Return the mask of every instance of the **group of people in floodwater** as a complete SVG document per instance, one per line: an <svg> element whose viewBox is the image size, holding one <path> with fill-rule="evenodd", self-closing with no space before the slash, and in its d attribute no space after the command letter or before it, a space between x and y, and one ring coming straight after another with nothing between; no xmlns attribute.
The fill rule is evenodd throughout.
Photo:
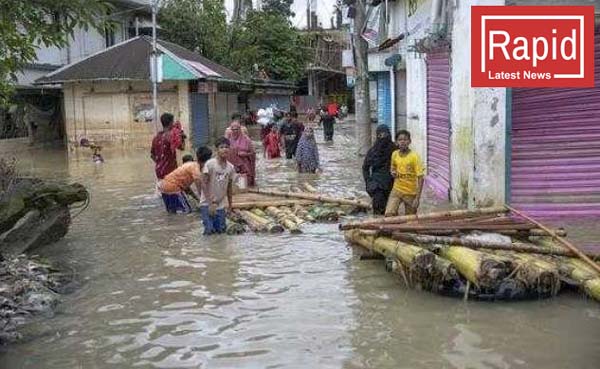
<svg viewBox="0 0 600 369"><path fill-rule="evenodd" d="M223 136L215 141L216 156L208 146L197 147L195 159L190 155L184 156L182 166L177 165L177 150L184 150L186 137L180 125L171 113L165 113L159 118L164 129L152 139L151 157L155 164L155 173L158 180L157 185L167 211L171 213L192 211L187 196L193 197L198 201L205 235L226 232L226 217L232 206L233 182L241 179L240 187L255 186L257 154L252 140L239 114L234 114ZM424 170L418 155L410 149L410 132L402 130L397 133L394 142L386 125L379 125L376 141L366 155L362 169L367 193L372 197L373 213L388 216L396 215L403 204L407 214L415 214L418 208L423 184ZM299 121L297 113L293 110L276 116L274 121L261 128L261 136L265 160L271 160L281 158L294 159L299 173L317 173L321 171L318 150L314 134L314 117L308 116L307 126ZM325 142L333 139L333 127L337 113L324 107L319 113L319 124L323 126ZM199 196L190 189L194 184Z"/></svg>

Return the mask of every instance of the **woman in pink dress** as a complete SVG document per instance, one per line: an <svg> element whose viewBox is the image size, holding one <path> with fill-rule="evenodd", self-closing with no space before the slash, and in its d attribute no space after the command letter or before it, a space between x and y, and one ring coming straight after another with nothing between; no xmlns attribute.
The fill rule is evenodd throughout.
<svg viewBox="0 0 600 369"><path fill-rule="evenodd" d="M256 153L252 142L248 136L242 133L240 122L233 121L230 126L231 131L230 142L230 148L228 157L228 161L235 167L237 173L246 174L248 186L252 187L255 186L256 170Z"/></svg>

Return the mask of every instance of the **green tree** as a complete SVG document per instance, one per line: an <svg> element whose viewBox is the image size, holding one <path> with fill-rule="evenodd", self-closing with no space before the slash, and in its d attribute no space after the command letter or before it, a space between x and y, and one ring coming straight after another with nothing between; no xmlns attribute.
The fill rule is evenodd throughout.
<svg viewBox="0 0 600 369"><path fill-rule="evenodd" d="M250 11L243 22L231 30L232 37L231 45L232 67L247 76L255 75L255 65L267 72L271 78L296 82L302 77L309 55L308 50L304 47L303 36L293 27L288 19L279 13L268 11Z"/></svg>
<svg viewBox="0 0 600 369"><path fill-rule="evenodd" d="M295 13L291 11L291 7L294 1L295 0L264 0L262 9L265 11L270 11L278 13L286 17L287 18L294 17Z"/></svg>
<svg viewBox="0 0 600 369"><path fill-rule="evenodd" d="M17 75L27 64L35 62L37 58L36 50L42 46L50 47L55 46L60 48L67 46L70 37L75 29L80 27L85 28L92 24L96 27L102 29L109 22L103 17L112 7L104 1L98 0L0 0L0 104L6 104L9 100L13 90Z"/></svg>
<svg viewBox="0 0 600 369"><path fill-rule="evenodd" d="M161 28L161 37L167 40L185 47L219 63L229 64L228 49L228 31L224 4L223 0L167 0L159 11L159 21Z"/></svg>

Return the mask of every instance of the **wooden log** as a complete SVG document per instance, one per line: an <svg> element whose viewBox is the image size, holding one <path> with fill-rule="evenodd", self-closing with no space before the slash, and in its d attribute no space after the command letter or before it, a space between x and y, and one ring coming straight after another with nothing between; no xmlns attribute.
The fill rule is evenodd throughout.
<svg viewBox="0 0 600 369"><path fill-rule="evenodd" d="M506 258L460 246L450 246L440 248L440 255L453 263L457 269L465 278L476 286L482 288L496 290L502 280L508 276L511 270L510 263Z"/></svg>
<svg viewBox="0 0 600 369"><path fill-rule="evenodd" d="M340 230L346 230L360 227L367 224L402 224L410 221L423 220L435 220L471 218L488 214L492 214L505 213L507 210L501 207L491 207L487 208L483 208L472 210L458 210L439 212L418 215L408 215L380 218L373 218L358 222L347 223L340 225Z"/></svg>
<svg viewBox="0 0 600 369"><path fill-rule="evenodd" d="M250 189L249 192L263 194L265 195L278 196L290 198L297 198L322 202L328 203L332 203L359 206L365 208L369 208L372 206L370 204L364 201L343 199L335 198L326 196L322 196L317 194L297 193L288 192L272 191L256 189Z"/></svg>
<svg viewBox="0 0 600 369"><path fill-rule="evenodd" d="M294 199L285 199L281 200L258 201L240 202L234 202L232 206L235 209L247 210L250 209L259 208L263 209L269 206L284 206L307 205L311 205L316 203L317 201L310 200Z"/></svg>
<svg viewBox="0 0 600 369"><path fill-rule="evenodd" d="M536 224L540 228L547 232L547 234L553 237L557 240L562 244L568 248L574 253L581 259L587 263L595 270L600 274L600 265L591 259L582 252L574 245L568 241L563 238L559 236L550 229L539 222L535 220L523 213L507 205L505 205L507 209L522 217L532 223Z"/></svg>
<svg viewBox="0 0 600 369"><path fill-rule="evenodd" d="M391 235L391 238L405 242L410 242L429 245L437 244L463 246L474 249L505 250L525 253L545 255L566 256L575 256L570 250L562 248L547 248L538 246L534 244L519 242L513 242L510 244L495 243L478 240L468 239L461 237L439 236L426 235L396 232ZM591 253L587 256L594 257L600 257L600 254L593 254Z"/></svg>

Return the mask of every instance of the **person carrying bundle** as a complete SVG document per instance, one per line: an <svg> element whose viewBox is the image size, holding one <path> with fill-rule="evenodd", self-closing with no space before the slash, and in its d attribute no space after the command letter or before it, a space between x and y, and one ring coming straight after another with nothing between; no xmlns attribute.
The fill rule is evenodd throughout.
<svg viewBox="0 0 600 369"><path fill-rule="evenodd" d="M399 130L396 135L396 142L398 149L394 151L391 157L390 172L394 179L393 187L389 197L385 211L385 217L398 215L399 207L404 203L405 210L405 214L416 214L419 206L424 179L424 169L420 157L414 151L410 150L411 137L409 132L405 130Z"/></svg>

